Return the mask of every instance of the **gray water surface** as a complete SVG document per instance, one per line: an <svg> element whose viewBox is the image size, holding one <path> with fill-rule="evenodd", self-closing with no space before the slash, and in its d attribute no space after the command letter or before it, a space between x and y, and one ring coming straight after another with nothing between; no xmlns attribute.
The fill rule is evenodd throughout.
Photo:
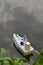
<svg viewBox="0 0 43 65"><path fill-rule="evenodd" d="M43 23L40 23L39 20L36 19L36 16L33 16L33 12L31 12L31 14L29 14L24 9L22 6L17 6L13 8L13 10L9 10L10 7L10 4L8 5L7 3L5 9L3 10L4 12L1 14L2 15L2 19L0 19L0 47L2 47L6 49L7 53L8 56L11 56L12 55L16 57L21 57L22 55L20 54L20 52L13 46L13 42L12 42L12 34L15 33L19 34L20 36L24 36L26 34L29 41L30 41L31 45L34 47L34 49L39 50L43 49ZM7 13L6 16L5 16L5 14L4 14L6 12ZM35 59L35 57L33 57L33 61ZM5 16L5 18L3 18L3 16ZM6 17L8 18L6 19ZM10 19L11 17L12 19ZM11 14L11 13L13 13ZM8 16L7 15L8 14ZM10 17L10 16L12 16ZM7 7L8 6L8 7ZM7 8L6 7L7 7ZM9 7L9 8L8 8ZM8 9L7 8L8 8ZM3 21L4 21L4 22Z"/></svg>

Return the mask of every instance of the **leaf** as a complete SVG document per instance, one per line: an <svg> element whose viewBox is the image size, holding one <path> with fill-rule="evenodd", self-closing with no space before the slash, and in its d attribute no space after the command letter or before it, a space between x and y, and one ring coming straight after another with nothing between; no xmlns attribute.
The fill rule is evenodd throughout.
<svg viewBox="0 0 43 65"><path fill-rule="evenodd" d="M11 57L11 58L13 61L18 60L17 58Z"/></svg>
<svg viewBox="0 0 43 65"><path fill-rule="evenodd" d="M41 56L43 56L43 48L40 52Z"/></svg>
<svg viewBox="0 0 43 65"><path fill-rule="evenodd" d="M10 65L9 61L5 60L3 63L3 65Z"/></svg>
<svg viewBox="0 0 43 65"><path fill-rule="evenodd" d="M19 63L19 65L25 65L23 63Z"/></svg>
<svg viewBox="0 0 43 65"><path fill-rule="evenodd" d="M13 65L19 65L18 61L14 61Z"/></svg>
<svg viewBox="0 0 43 65"><path fill-rule="evenodd" d="M4 65L2 64L7 65L24 65L24 63L29 63L31 65L43 65L43 48L40 52L36 50L34 50L37 55L38 55L38 59L34 62L31 64L29 59L28 61L26 58L21 58L9 57L11 58L7 57L6 58L6 53L5 49L1 48L0 49L0 50L2 58L0 58L0 59L1 64L0 65Z"/></svg>
<svg viewBox="0 0 43 65"><path fill-rule="evenodd" d="M18 60L19 63L22 61L26 63L30 63L30 61L24 58L19 58L19 62Z"/></svg>
<svg viewBox="0 0 43 65"><path fill-rule="evenodd" d="M42 65L43 64L43 57L42 56L43 55L43 50L41 50L40 52L36 50L34 50L35 52L38 55L38 59L36 61L32 63L32 65ZM42 55L41 55L42 54Z"/></svg>
<svg viewBox="0 0 43 65"><path fill-rule="evenodd" d="M1 48L0 47L1 57L5 57L6 56L6 52L5 49Z"/></svg>
<svg viewBox="0 0 43 65"><path fill-rule="evenodd" d="M41 56L39 51L35 50L34 51L38 56L39 58Z"/></svg>

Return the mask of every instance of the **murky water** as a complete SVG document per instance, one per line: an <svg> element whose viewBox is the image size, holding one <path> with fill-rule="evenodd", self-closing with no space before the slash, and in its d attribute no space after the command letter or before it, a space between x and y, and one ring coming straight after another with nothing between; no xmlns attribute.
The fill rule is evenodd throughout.
<svg viewBox="0 0 43 65"><path fill-rule="evenodd" d="M4 6L1 6L3 8L0 10L0 13L1 15L0 15L0 47L2 47L6 49L9 57L10 55L14 55L15 57L21 57L22 55L17 51L17 49L13 46L13 42L12 42L12 35L13 33L17 33L22 36L26 34L28 38L28 40L30 41L32 46L36 49L38 50L41 50L43 48L43 23L41 21L42 21L42 19L40 19L40 16L39 19L40 19L40 23L39 21L35 15L36 15L36 13L38 13L38 11L39 9L37 10L37 12L33 11L34 10L34 8L32 8L28 11L28 9L25 9L26 6L22 6L22 4L23 2L21 3L21 6L19 2L21 1L16 1L16 3L15 3L15 7L13 7L14 4L13 5L11 5L12 3L8 3L8 2L4 1L4 3L7 3L7 4L4 5ZM33 58L34 61L35 57ZM29 13L31 11L30 15ZM3 3L3 0L2 3ZM19 6L18 3L19 3ZM9 0L10 1L10 0ZM31 3L31 2L30 2ZM43 8L42 8L43 9ZM3 11L2 10L3 10ZM27 11L26 10L27 10ZM42 11L42 10L41 10ZM34 13L33 13L34 12ZM34 13L35 13L35 14ZM40 14L40 13L39 13Z"/></svg>

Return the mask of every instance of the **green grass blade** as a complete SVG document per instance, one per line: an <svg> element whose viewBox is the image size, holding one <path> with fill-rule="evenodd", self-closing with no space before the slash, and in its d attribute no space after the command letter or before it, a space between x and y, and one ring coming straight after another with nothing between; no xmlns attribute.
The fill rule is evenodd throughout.
<svg viewBox="0 0 43 65"><path fill-rule="evenodd" d="M5 49L1 48L0 47L1 57L5 57L6 56L6 52Z"/></svg>

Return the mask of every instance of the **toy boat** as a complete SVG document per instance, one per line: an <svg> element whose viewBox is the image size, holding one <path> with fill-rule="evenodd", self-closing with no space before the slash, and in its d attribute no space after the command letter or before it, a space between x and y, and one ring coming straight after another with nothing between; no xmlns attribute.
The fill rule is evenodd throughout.
<svg viewBox="0 0 43 65"><path fill-rule="evenodd" d="M29 41L28 41L26 36L22 37L21 37L17 34L14 33L13 36L13 41L17 48L18 49L25 55L31 54L34 50L34 49L31 45Z"/></svg>

